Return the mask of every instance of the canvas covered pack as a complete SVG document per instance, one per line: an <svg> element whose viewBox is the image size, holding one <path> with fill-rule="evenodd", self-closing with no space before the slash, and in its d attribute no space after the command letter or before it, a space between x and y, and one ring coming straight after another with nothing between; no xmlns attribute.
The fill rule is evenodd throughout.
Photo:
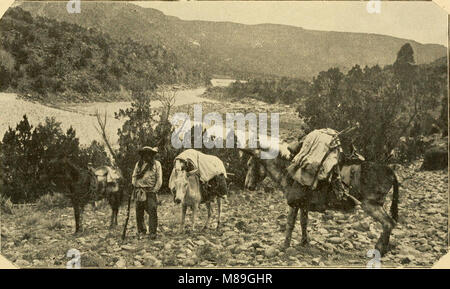
<svg viewBox="0 0 450 289"><path fill-rule="evenodd" d="M226 170L222 161L217 157L212 155L208 155L193 149L188 149L176 156L175 160L181 160L187 163L191 163L194 168L199 170L198 171L201 182L206 183L212 179L216 176L223 174L226 179L227 175ZM169 188L172 190L175 186L174 181L175 171L176 167L172 171L169 181Z"/></svg>
<svg viewBox="0 0 450 289"><path fill-rule="evenodd" d="M108 166L103 166L92 169L93 173L96 178L98 185L105 189L106 194L107 193L116 192L119 190L119 180L121 177L121 175L119 171L112 168Z"/></svg>
<svg viewBox="0 0 450 289"><path fill-rule="evenodd" d="M330 173L333 168L339 161L339 156L342 152L339 139L337 136L338 132L332 129L324 129L314 130L305 137L301 148L297 155L293 158L292 163L287 169L290 176L292 178L300 184L315 189L319 181L327 179L330 177Z"/></svg>

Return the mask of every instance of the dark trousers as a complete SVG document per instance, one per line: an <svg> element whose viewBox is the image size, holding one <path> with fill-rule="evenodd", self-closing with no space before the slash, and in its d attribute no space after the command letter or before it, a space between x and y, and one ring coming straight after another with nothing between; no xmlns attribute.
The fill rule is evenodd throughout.
<svg viewBox="0 0 450 289"><path fill-rule="evenodd" d="M155 192L146 191L147 201L136 201L136 213L137 229L139 233L145 234L146 230L144 218L144 212L146 211L149 216L149 231L150 235L156 236L157 228L157 197Z"/></svg>

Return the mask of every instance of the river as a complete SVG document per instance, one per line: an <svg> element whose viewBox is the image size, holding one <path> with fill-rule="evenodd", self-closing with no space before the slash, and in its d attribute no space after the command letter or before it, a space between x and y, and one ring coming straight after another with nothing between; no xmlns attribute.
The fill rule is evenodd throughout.
<svg viewBox="0 0 450 289"><path fill-rule="evenodd" d="M131 102L100 102L65 104L58 107L51 107L17 98L17 95L13 93L0 93L0 140L2 139L9 126L15 128L18 122L22 120L24 115L26 114L31 125L35 126L44 122L46 117L54 117L57 121L61 123L61 127L65 131L72 126L76 131L76 133L82 145L88 145L94 140L102 140L96 128L97 122L95 115L97 111L101 114L107 113L107 133L113 146L117 145L118 138L117 133L118 129L122 127L122 122L114 118L114 113L121 109L125 109L131 106ZM212 100L200 97L205 91L206 87L202 87L194 89L189 89L177 90L175 97L175 106L189 104L193 104L205 102L216 102ZM227 86L237 80L231 79L221 79L217 78L211 80L212 85L222 87ZM151 101L151 107L156 108L161 107L160 101Z"/></svg>
<svg viewBox="0 0 450 289"><path fill-rule="evenodd" d="M0 93L0 137L2 139L9 126L15 128L16 124L22 120L25 113L31 125L35 126L44 122L46 117L55 117L56 121L61 122L61 126L65 132L71 126L75 129L81 144L86 145L90 144L94 140L102 140L96 128L97 121L94 115L97 110L101 113L107 112L108 117L107 122L107 133L113 146L117 145L118 138L117 134L117 130L122 127L122 122L114 118L114 113L121 109L125 109L130 106L131 102L99 102L78 104L64 105L64 109L54 108L37 103L28 101L18 98L16 94L12 93ZM208 101L212 101L200 97L207 88L197 88L177 91L175 99L175 105L193 104ZM153 101L150 106L157 108L162 105L157 101Z"/></svg>
<svg viewBox="0 0 450 289"><path fill-rule="evenodd" d="M114 116L114 112L116 112L120 109L125 109L131 106L131 102L127 101L128 102L98 102L84 103L64 105L64 109L81 113L86 114L94 115L97 110L102 113L106 111L109 116ZM179 105L199 103L206 101L210 101L199 96L204 93L207 88L201 87L201 88L181 90L178 90L175 95L175 106ZM156 108L161 107L161 103L158 101L151 101L151 107Z"/></svg>

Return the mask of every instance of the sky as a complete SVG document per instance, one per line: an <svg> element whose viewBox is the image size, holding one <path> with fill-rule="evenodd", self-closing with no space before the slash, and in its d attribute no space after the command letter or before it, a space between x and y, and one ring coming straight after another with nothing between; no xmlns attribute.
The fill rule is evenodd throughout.
<svg viewBox="0 0 450 289"><path fill-rule="evenodd" d="M302 2L288 1L269 2L265 1L205 1L171 2L151 1L147 2L133 2L141 6L158 9L167 15L175 16L181 19L190 20L225 21L247 24L256 24L267 23L291 25L314 30L370 33L383 34L407 39L411 39L424 44L428 43L441 44L447 46L447 13L434 3L430 2L380 2L380 13L369 13L367 9L367 2L353 1L335 1L331 2L313 1Z"/></svg>

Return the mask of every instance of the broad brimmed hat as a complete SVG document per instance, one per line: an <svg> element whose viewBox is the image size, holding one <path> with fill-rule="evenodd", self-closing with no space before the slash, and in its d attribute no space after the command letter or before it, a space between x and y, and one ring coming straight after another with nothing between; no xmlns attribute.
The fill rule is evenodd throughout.
<svg viewBox="0 0 450 289"><path fill-rule="evenodd" d="M158 153L158 148L156 147L145 146L141 148L138 151L139 154L154 154Z"/></svg>

